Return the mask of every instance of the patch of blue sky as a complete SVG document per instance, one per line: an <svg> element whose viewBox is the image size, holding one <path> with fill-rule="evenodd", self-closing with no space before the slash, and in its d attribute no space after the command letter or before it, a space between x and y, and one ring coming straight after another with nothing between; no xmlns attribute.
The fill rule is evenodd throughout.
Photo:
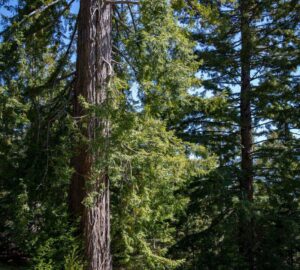
<svg viewBox="0 0 300 270"><path fill-rule="evenodd" d="M14 14L13 10L7 8L7 5L1 5L0 8L0 32L2 29L2 21L4 17L10 17L14 15ZM17 0L11 0L10 2L9 0L9 5L12 5L10 6L16 7L17 3Z"/></svg>
<svg viewBox="0 0 300 270"><path fill-rule="evenodd" d="M8 5L1 5L0 8L0 15L3 16L10 16L12 15L12 11L10 11L6 6ZM17 0L10 0L8 4L12 6L16 6L18 2Z"/></svg>
<svg viewBox="0 0 300 270"><path fill-rule="evenodd" d="M71 12L74 14L78 14L79 10L79 0L76 0L71 6Z"/></svg>
<svg viewBox="0 0 300 270"><path fill-rule="evenodd" d="M135 81L132 83L131 84L128 93L128 100L129 102L137 112L141 112L143 109L143 104L139 95L140 87L139 83Z"/></svg>

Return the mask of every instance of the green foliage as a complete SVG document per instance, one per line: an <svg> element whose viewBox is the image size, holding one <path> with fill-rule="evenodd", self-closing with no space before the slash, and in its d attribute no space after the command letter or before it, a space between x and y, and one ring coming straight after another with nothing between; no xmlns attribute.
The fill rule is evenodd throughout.
<svg viewBox="0 0 300 270"><path fill-rule="evenodd" d="M122 138L121 149L113 155L114 167L111 175L113 202L113 249L115 256L114 264L118 267L126 267L126 269L172 269L181 264L182 260L173 260L166 258L168 247L175 243L176 231L174 225L178 214L182 212L187 202L186 198L177 193L186 182L190 175L202 175L207 169L209 161L205 159L196 162L188 158L185 151L189 144L185 145L175 136L173 132L167 131L163 122L146 117L137 120L132 129L126 134L126 138ZM210 159L210 167L215 160Z"/></svg>
<svg viewBox="0 0 300 270"><path fill-rule="evenodd" d="M121 57L119 61L125 61L123 65L129 65L127 74L123 69L117 74L122 81L133 78L138 86L138 94L140 98L140 111L136 113L134 103L132 109L124 106L124 100L121 95L115 94L113 100L119 100L116 105L116 110L111 113L112 133L110 151L111 155L110 176L112 183L112 201L113 209L112 230L114 267L129 269L174 269L184 262L180 259L173 259L168 255L169 249L176 241L176 226L177 218L184 209L188 199L179 192L191 176L202 175L209 171L215 164L215 158L211 157L203 146L184 143L178 139L175 133L167 130L167 123L174 121L177 115L182 111L182 107L189 107L192 102L187 90L200 84L195 76L196 66L195 58L192 52L194 44L189 41L187 32L180 28L172 13L173 11L167 1L142 1L136 13L120 8L119 18L124 20L123 24L115 23L123 30L122 26L127 23L130 30L119 31L116 42L119 49L126 58ZM120 83L121 88L126 87L126 83ZM192 155L196 159L189 159ZM128 16L132 19L127 20Z"/></svg>
<svg viewBox="0 0 300 270"><path fill-rule="evenodd" d="M74 247L68 255L66 256L65 257L64 269L67 270L83 270L84 268L84 264L83 266L82 260L79 255L79 251L78 248Z"/></svg>
<svg viewBox="0 0 300 270"><path fill-rule="evenodd" d="M70 142L70 138L74 133L73 121L68 114L69 106L69 94L70 78L54 82L52 76L65 76L70 63L65 57L63 64L60 59L65 53L65 47L62 41L62 34L65 26L60 22L53 19L62 15L63 5L58 5L45 11L45 16L24 17L31 9L42 5L41 1L19 1L13 17L7 19L7 26L1 34L0 57L0 105L1 109L0 140L0 168L1 178L0 182L1 218L1 249L11 252L11 246L25 257L29 257L35 269L58 269L62 266L64 256L75 241L73 235L74 230L70 225L67 210L67 200L68 184L72 171L69 165L69 161L72 154ZM66 23L70 18L65 14Z"/></svg>
<svg viewBox="0 0 300 270"><path fill-rule="evenodd" d="M197 98L205 99L208 104L221 96L223 103L218 103L209 110L202 107L190 106L184 107L174 125L182 138L190 142L204 143L208 150L216 155L218 159L216 168L206 175L192 178L185 190L190 199L187 209L180 223L182 237L174 248L174 254L178 256L185 254L187 263L181 269L247 269L247 262L243 262L239 255L239 224L247 222L252 224L254 232L254 253L257 269L295 269L299 263L299 255L297 251L299 235L299 228L296 224L299 211L298 174L295 170L299 161L299 137L292 132L300 127L294 117L298 117L298 83L299 59L295 55L299 48L299 20L296 14L299 10L299 5L294 1L196 1L172 1L176 14L181 21L184 28L189 30L196 44L195 51L200 62L198 75L202 74L202 88L196 92ZM252 155L254 166L254 202L250 203L242 199L240 193L240 180L244 173L240 168L241 150L240 131L241 127L240 117L241 37L240 19L241 15L241 6L243 2L251 6L248 11L251 37L249 46L243 49L251 54L251 106L254 147ZM283 229L289 233L283 235Z"/></svg>
<svg viewBox="0 0 300 270"><path fill-rule="evenodd" d="M255 258L258 269L297 269L299 262L300 237L299 216L299 135L295 134L299 129L299 4L295 1L251 1L251 45L247 49L251 54L251 98L255 146L253 151L255 190L253 204L241 199L239 184L242 173L240 166L240 100L239 93L241 69L240 58L240 1L228 0L221 1L141 0L139 5L115 5L113 18L114 76L110 83L108 101L103 107L93 106L82 99L80 104L87 110L87 116L109 119L111 130L108 145L101 137L92 142L85 141L77 131L79 122L72 117L72 90L74 79L75 34L76 24L67 1L62 1L32 16L27 15L51 1L22 0L14 7L9 5L9 1L0 1L15 13L10 17L2 19L0 50L0 250L8 250L12 247L30 259L31 267L37 270L84 270L80 241L75 236L77 223L71 221L68 211L68 190L72 171L70 161L74 154L74 143L87 143L93 151L107 150L105 158L95 161L92 176L96 178L104 167L108 169L111 184L113 264L115 268L130 270L211 269L247 269L247 264L239 254L239 226L241 219L252 223L255 233ZM88 207L94 203L97 192L89 194L83 203ZM84 118L80 124L86 125Z"/></svg>

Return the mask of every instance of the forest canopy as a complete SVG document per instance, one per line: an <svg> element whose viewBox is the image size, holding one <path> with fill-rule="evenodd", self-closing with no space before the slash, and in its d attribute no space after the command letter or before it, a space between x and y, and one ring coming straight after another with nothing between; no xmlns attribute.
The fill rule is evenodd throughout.
<svg viewBox="0 0 300 270"><path fill-rule="evenodd" d="M0 269L69 270L262 270L270 269L293 270L300 269L300 7L298 0L39 0L0 0Z"/></svg>

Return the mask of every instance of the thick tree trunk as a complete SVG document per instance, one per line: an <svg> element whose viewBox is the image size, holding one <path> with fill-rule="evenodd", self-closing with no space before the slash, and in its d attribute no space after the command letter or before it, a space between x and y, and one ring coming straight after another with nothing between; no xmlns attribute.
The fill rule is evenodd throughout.
<svg viewBox="0 0 300 270"><path fill-rule="evenodd" d="M74 104L74 115L78 120L78 124L82 134L81 142L78 148L77 155L73 160L73 164L75 172L72 178L70 189L70 207L73 214L82 217L82 222L85 244L86 259L88 264L87 270L111 270L110 241L110 212L109 181L106 168L108 145L109 127L109 123L105 113L108 103L107 93L109 81L112 73L111 60L112 43L111 40L111 5L105 4L105 0L81 0L78 25L78 40L76 76ZM89 104L97 107L94 113L88 112L82 104L82 98Z"/></svg>
<svg viewBox="0 0 300 270"><path fill-rule="evenodd" d="M251 99L250 95L251 89L251 80L250 76L251 68L251 54L252 48L250 22L250 14L251 0L240 0L241 31L241 82L240 105L241 144L242 148L241 153L241 168L242 172L241 181L241 199L250 203L253 201L253 170L252 149L253 145L252 130ZM243 214L241 218L240 227L240 250L241 254L246 260L249 266L249 269L254 269L253 242L253 222L247 218Z"/></svg>

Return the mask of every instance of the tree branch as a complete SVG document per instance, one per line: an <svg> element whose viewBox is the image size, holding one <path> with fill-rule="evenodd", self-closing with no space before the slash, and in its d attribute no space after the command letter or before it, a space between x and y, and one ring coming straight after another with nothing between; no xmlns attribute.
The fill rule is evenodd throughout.
<svg viewBox="0 0 300 270"><path fill-rule="evenodd" d="M106 3L109 4L115 5L116 4L135 4L139 5L140 3L137 1L123 0L125 1L120 0L122 1L115 0L117 1L111 1L107 0Z"/></svg>
<svg viewBox="0 0 300 270"><path fill-rule="evenodd" d="M57 0L53 2L48 4L48 5L41 6L41 7L33 11L24 17L20 22L20 24L21 24L30 17L34 16L34 15L42 12L54 5L61 1L62 0Z"/></svg>

